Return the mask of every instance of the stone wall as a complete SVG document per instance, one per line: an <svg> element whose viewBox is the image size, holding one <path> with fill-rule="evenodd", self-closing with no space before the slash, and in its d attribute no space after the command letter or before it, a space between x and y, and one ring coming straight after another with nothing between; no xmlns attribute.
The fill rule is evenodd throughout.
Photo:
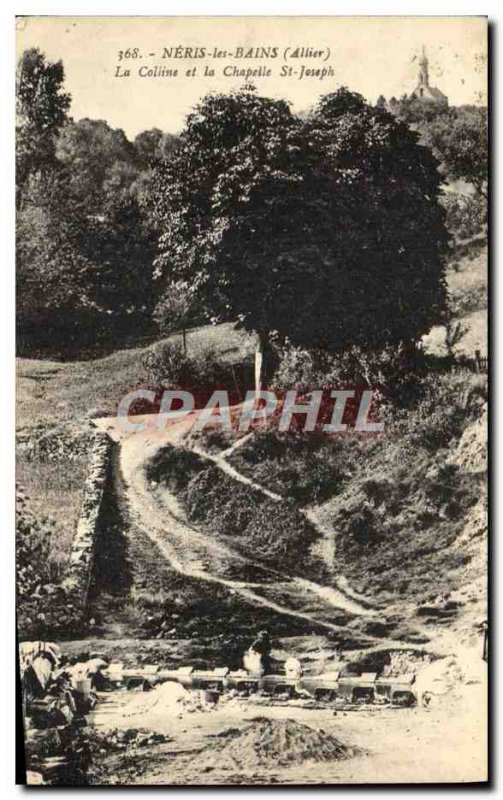
<svg viewBox="0 0 503 800"><path fill-rule="evenodd" d="M64 589L71 597L78 615L83 615L86 609L88 594L93 568L96 538L98 534L100 514L111 463L112 440L104 432L94 432L90 447L88 474L84 486L82 503L80 515L75 536L73 540L67 575L63 582Z"/></svg>

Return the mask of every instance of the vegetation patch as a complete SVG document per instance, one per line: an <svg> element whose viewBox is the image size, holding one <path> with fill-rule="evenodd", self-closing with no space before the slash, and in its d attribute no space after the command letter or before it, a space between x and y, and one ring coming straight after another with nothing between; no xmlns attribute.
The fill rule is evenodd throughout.
<svg viewBox="0 0 503 800"><path fill-rule="evenodd" d="M61 578L67 565L71 544L75 533L82 499L82 489L88 462L84 459L72 463L71 470L67 464L59 462L48 463L36 460L27 461L18 457L16 467L17 479L26 491L33 515L42 521L46 518L51 519L51 535L48 543L47 566L51 580Z"/></svg>
<svg viewBox="0 0 503 800"><path fill-rule="evenodd" d="M243 553L257 560L281 570L298 572L301 564L303 574L309 567L310 548L319 535L315 528L299 512L290 500L276 502L248 486L238 483L215 466L208 466L197 456L186 450L173 448L168 446L159 452L148 467L147 476L150 480L162 481L179 494L189 519L217 531L221 535L232 540L233 544Z"/></svg>
<svg viewBox="0 0 503 800"><path fill-rule="evenodd" d="M272 431L258 431L244 444L231 453L228 460L238 471L272 491L290 498L297 504L302 506L322 501L333 495L341 489L351 477L355 460L361 457L362 452L375 445L375 441L369 442L354 435L345 435L333 436L309 434L298 435L289 433L283 434Z"/></svg>
<svg viewBox="0 0 503 800"><path fill-rule="evenodd" d="M422 602L436 598L438 594L449 590L469 563L471 558L466 549L456 548L456 541L464 529L467 514L479 501L484 492L484 471L476 478L455 463L453 457L462 431L480 415L480 408L468 402L470 379L466 376L445 375L429 379L425 386L423 399L395 424L340 494L323 507L322 515L333 526L337 565L359 591L372 595L381 592Z"/></svg>
<svg viewBox="0 0 503 800"><path fill-rule="evenodd" d="M22 639L44 639L73 636L81 632L76 608L71 598L59 580L55 579L51 567L51 543L58 531L53 519L36 515L32 512L29 499L22 487L18 486L16 493L16 558L17 564L16 579L17 599L16 604L18 633Z"/></svg>

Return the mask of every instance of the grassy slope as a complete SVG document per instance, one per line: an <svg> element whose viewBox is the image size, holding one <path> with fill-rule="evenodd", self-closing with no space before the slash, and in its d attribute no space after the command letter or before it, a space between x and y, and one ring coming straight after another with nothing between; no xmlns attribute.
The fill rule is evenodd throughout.
<svg viewBox="0 0 503 800"><path fill-rule="evenodd" d="M425 568L431 576L432 586L423 586L423 598L434 591L435 582L442 588L452 584L451 579L443 580L443 564L455 582L463 567L462 556L452 556L452 545L462 531L462 514L469 511L476 499L470 483L457 476L462 488L461 496L439 500L438 507L431 507L432 497L420 497L414 487L424 482L428 470L445 464L457 443L455 439L433 456L419 447L407 456L396 442L369 454L370 471L396 486L385 491L388 495L376 513L386 519L393 517L396 504L406 507L397 531L391 531L380 555L363 553L361 548L342 547L344 566L353 579L361 582L361 588L373 591L393 580L398 594L418 592ZM37 426L49 428L59 425L78 426L91 416L113 413L119 397L142 381L141 358L146 348L136 348L117 352L105 358L84 362L63 363L20 359L18 365L17 427L24 430ZM61 519L61 540L55 545L55 554L63 552L73 527L80 499L80 480L84 465L76 464L69 473L66 463L44 465L20 461L19 476L39 508ZM481 250L459 259L449 272L449 288L455 305L464 324L473 323L460 346L460 351L472 353L475 346L486 352L481 336L485 333L486 250ZM343 497L350 517L356 516L359 505L376 503L362 488L367 478L358 465L360 458L366 459L365 448L359 455L357 446L355 452L347 453L344 469L336 457L337 485L330 489L335 496L322 507L325 519L337 527L344 509ZM227 325L198 329L188 335L189 352L195 353L210 349L219 353L223 359L242 360L253 351L253 339ZM304 484L303 467L309 473L322 467L327 454L321 454L321 464L315 453L304 465L303 455L297 453L298 470L290 453L283 465L281 457L273 463L255 463L251 465L256 479L266 483L268 474L275 474L275 489L280 490L284 481L286 492L296 468ZM435 517L451 501L460 506L461 518L441 521L442 535L435 537L439 528ZM395 556L401 552L405 564L410 553L411 568L405 568ZM442 337L441 331L433 331L428 338L429 344ZM302 487L298 499L310 499L309 474L307 498ZM359 563L366 563L363 573Z"/></svg>
<svg viewBox="0 0 503 800"><path fill-rule="evenodd" d="M87 466L84 459L72 461L71 467L61 462L28 461L18 457L16 467L16 480L25 489L31 513L39 519L46 517L54 523L50 546L50 559L55 578L60 577L68 558L80 511L82 488Z"/></svg>
<svg viewBox="0 0 503 800"><path fill-rule="evenodd" d="M487 247L475 247L468 253L451 261L447 277L449 293L455 318L462 324L465 332L460 342L455 349L458 354L473 356L476 349L480 350L484 356L488 352L487 332L488 319L487 314L487 290L488 278ZM436 355L445 355L447 351L445 347L445 329L437 325L424 339L425 349Z"/></svg>
<svg viewBox="0 0 503 800"><path fill-rule="evenodd" d="M79 362L58 362L27 359L18 359L17 376L17 429L39 425L51 427L61 423L77 424L93 416L104 415L115 412L117 403L121 396L141 383L143 376L142 357L148 349L155 348L156 344L146 348L142 347L118 351L104 358ZM209 351L217 352L220 358L238 363L251 356L254 349L254 339L244 332L234 330L230 323L217 326L206 326L187 333L188 353L194 355ZM181 339L178 335L163 341Z"/></svg>
<svg viewBox="0 0 503 800"><path fill-rule="evenodd" d="M17 429L24 435L38 436L48 431L69 430L77 434L86 429L90 417L115 413L117 403L121 396L143 382L142 357L148 348L137 348L119 351L104 358L79 362L61 362L19 358L17 365ZM17 480L26 490L33 513L51 518L56 524L55 534L51 543L51 559L57 572L61 571L67 559L80 509L82 486L87 467L85 455L73 458L70 465L66 459L47 460L40 458L27 459L19 449L17 461ZM227 324L199 328L187 334L188 352L194 355L209 350L216 350L222 359L238 363L251 355L254 348L253 338ZM173 336L171 340L181 337Z"/></svg>

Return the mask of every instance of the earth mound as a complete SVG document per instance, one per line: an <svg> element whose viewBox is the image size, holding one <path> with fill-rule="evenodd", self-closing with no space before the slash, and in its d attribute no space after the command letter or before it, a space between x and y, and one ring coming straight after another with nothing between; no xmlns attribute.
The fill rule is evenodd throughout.
<svg viewBox="0 0 503 800"><path fill-rule="evenodd" d="M282 767L299 765L308 760L317 761L329 761L347 759L359 753L359 748L345 746L335 737L320 729L316 730L304 724L290 719L284 720L275 720L257 716L245 729L229 729L221 733L217 742L213 743L203 752L198 760L198 767L206 770L217 768L221 770L230 769L241 772L253 771L262 768Z"/></svg>

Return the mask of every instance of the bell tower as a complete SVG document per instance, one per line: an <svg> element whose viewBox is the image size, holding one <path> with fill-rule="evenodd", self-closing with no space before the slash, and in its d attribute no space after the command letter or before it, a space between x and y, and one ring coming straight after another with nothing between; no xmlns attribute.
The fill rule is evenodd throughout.
<svg viewBox="0 0 503 800"><path fill-rule="evenodd" d="M426 54L424 45L423 44L421 58L419 62L419 87L425 88L429 87L428 60Z"/></svg>

